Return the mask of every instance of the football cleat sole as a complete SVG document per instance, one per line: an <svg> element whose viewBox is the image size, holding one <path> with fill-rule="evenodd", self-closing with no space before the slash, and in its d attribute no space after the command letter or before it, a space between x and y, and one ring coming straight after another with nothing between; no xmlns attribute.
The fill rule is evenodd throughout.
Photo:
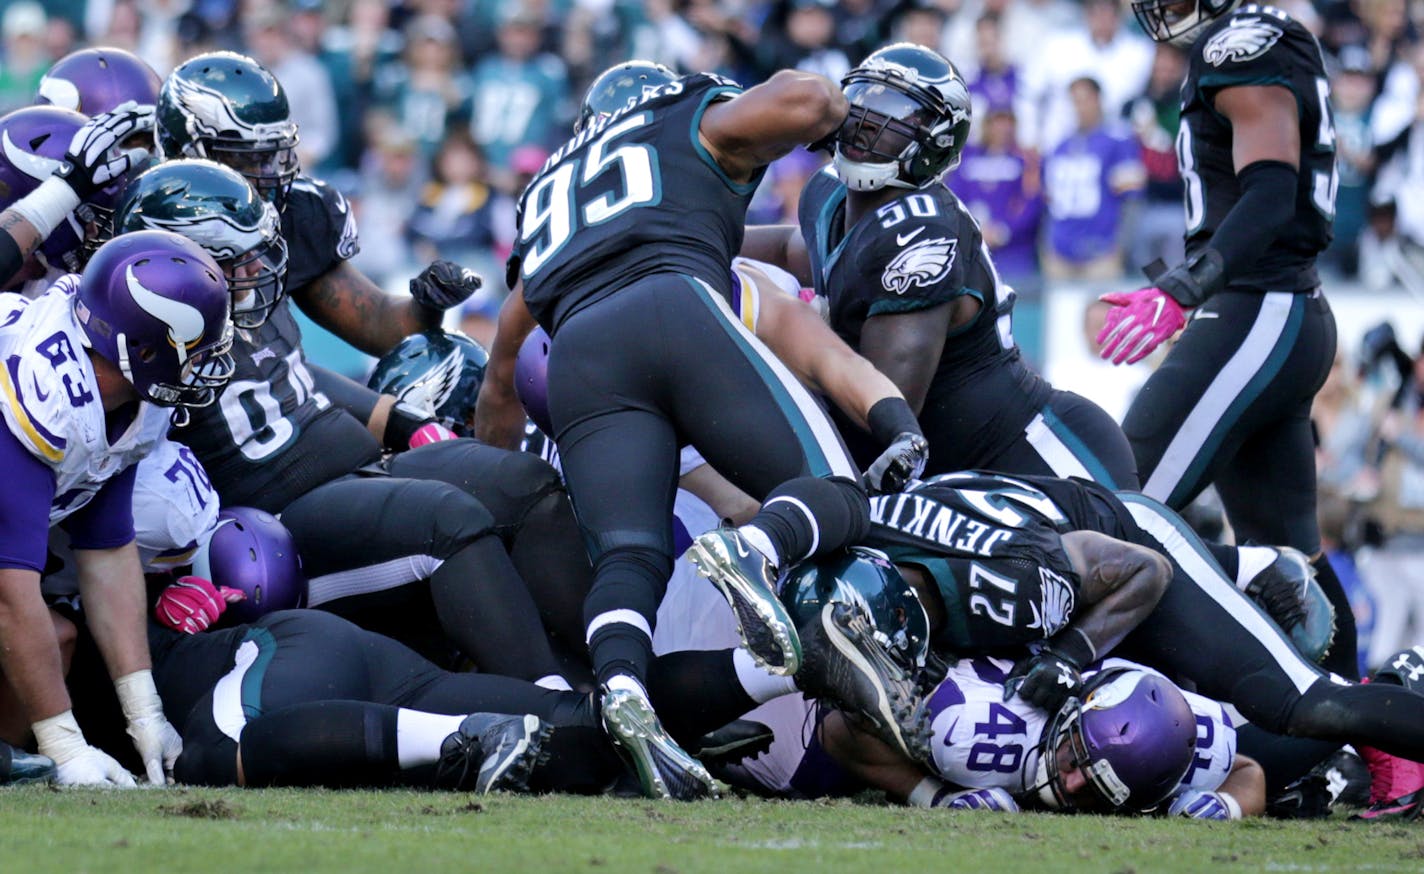
<svg viewBox="0 0 1424 874"><path fill-rule="evenodd" d="M795 675L801 664L802 648L793 622L773 590L774 580L768 578L769 565L759 551L747 544L735 529L718 529L699 536L689 550L689 557L700 573L719 589L735 614L741 639L756 663L774 674L785 676Z"/></svg>
<svg viewBox="0 0 1424 874"><path fill-rule="evenodd" d="M704 766L684 750L666 733L648 701L634 690L606 690L602 704L602 718L607 733L632 765L644 796L657 799L688 801L718 796L718 786Z"/></svg>
<svg viewBox="0 0 1424 874"><path fill-rule="evenodd" d="M895 663L875 639L869 621L860 610L846 603L829 603L807 624L803 668L797 679L801 688L868 722L873 733L917 762L929 761L929 744L924 732L919 729L914 684L899 665Z"/></svg>

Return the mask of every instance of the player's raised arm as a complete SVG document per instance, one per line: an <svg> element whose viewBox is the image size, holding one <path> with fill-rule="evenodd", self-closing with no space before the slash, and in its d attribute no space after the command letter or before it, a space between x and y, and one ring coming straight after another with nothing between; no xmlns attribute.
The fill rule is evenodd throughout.
<svg viewBox="0 0 1424 874"><path fill-rule="evenodd" d="M537 325L523 300L522 289L517 289L505 299L498 316L496 334L492 342L485 377L480 387L475 416L475 437L491 445L517 450L523 433L525 415L514 388L514 370L516 358L525 339Z"/></svg>
<svg viewBox="0 0 1424 874"><path fill-rule="evenodd" d="M848 104L837 85L818 74L783 69L766 81L724 102L713 104L703 114L698 138L731 178L745 182L761 168L792 151L796 146L816 142L834 133L847 118Z"/></svg>

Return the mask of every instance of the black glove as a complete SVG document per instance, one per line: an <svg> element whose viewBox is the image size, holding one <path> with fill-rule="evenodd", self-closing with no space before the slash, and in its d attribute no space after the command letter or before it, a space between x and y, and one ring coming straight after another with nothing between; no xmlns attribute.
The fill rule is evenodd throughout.
<svg viewBox="0 0 1424 874"><path fill-rule="evenodd" d="M121 143L133 134L153 129L154 107L127 101L110 111L93 117L74 134L62 162L53 174L67 183L81 201L86 200L98 190L112 183L148 157L148 150L141 148L119 150Z"/></svg>
<svg viewBox="0 0 1424 874"><path fill-rule="evenodd" d="M873 495L900 492L909 481L916 479L923 473L928 457L928 445L926 439L918 433L905 432L898 435L895 439L870 466L864 477L866 487Z"/></svg>
<svg viewBox="0 0 1424 874"><path fill-rule="evenodd" d="M1080 672L1082 666L1072 658L1045 646L1036 653L1017 662L1005 681L1004 701L1008 701L1016 694L1026 702L1055 715L1070 697L1080 697L1083 684Z"/></svg>
<svg viewBox="0 0 1424 874"><path fill-rule="evenodd" d="M436 260L409 282L409 291L419 305L432 310L445 311L462 303L482 287L484 279L477 273L447 260Z"/></svg>

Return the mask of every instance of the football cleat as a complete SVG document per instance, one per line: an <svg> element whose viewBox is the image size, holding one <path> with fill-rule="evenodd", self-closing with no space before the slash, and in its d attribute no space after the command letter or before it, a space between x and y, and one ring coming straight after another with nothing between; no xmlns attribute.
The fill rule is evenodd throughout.
<svg viewBox="0 0 1424 874"><path fill-rule="evenodd" d="M436 770L436 786L470 790L481 795L496 791L520 791L525 789L533 769L543 760L543 745L552 734L554 728L532 714L519 715L476 713L465 718L457 730L442 742L441 757Z"/></svg>
<svg viewBox="0 0 1424 874"><path fill-rule="evenodd" d="M639 691L631 689L605 689L602 701L602 714L605 730L633 767L643 794L649 798L690 801L719 795L717 784L703 765L684 750L666 733L647 698Z"/></svg>
<svg viewBox="0 0 1424 874"><path fill-rule="evenodd" d="M700 738L696 757L710 766L716 764L733 764L757 757L768 752L775 739L774 731L763 723L745 719L738 719Z"/></svg>
<svg viewBox="0 0 1424 874"><path fill-rule="evenodd" d="M1272 547L1278 556L1247 583L1244 593L1258 604L1282 629L1306 658L1318 663L1329 651L1335 636L1335 618L1333 608L1316 580L1316 573L1305 553L1289 547Z"/></svg>
<svg viewBox="0 0 1424 874"><path fill-rule="evenodd" d="M796 673L801 663L802 651L794 624L775 593L776 571L762 553L749 544L735 528L719 528L697 537L688 551L691 561L723 594L737 618L741 639L757 664L778 675L789 676Z"/></svg>
<svg viewBox="0 0 1424 874"><path fill-rule="evenodd" d="M1399 818L1402 814L1399 809L1403 801L1407 805L1414 802L1405 800L1421 797L1420 791L1424 789L1424 765L1398 757L1372 747L1358 746L1357 750L1368 769L1370 777L1369 807L1357 817L1362 819Z"/></svg>
<svg viewBox="0 0 1424 874"><path fill-rule="evenodd" d="M16 749L8 744L0 741L0 786L17 785L52 782L56 778L57 768L55 762L46 756L32 754Z"/></svg>
<svg viewBox="0 0 1424 874"><path fill-rule="evenodd" d="M1388 821L1405 822L1419 819L1421 809L1424 805L1424 789L1394 799L1375 803L1350 819L1366 821Z"/></svg>
<svg viewBox="0 0 1424 874"><path fill-rule="evenodd" d="M915 684L874 638L874 630L863 612L850 604L829 603L801 629L805 642L803 666L796 676L797 685L805 694L830 702L839 709L860 719L871 732L917 762L929 762L929 738L916 717Z"/></svg>

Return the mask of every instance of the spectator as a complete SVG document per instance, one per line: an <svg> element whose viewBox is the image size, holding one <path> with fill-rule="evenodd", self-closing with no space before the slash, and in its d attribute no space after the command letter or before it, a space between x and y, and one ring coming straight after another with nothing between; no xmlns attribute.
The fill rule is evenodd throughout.
<svg viewBox="0 0 1424 874"><path fill-rule="evenodd" d="M322 166L315 169L320 176L340 168L354 168L359 161L361 149L361 117L365 107L352 70L352 59L349 52L329 50L324 40L330 28L325 15L325 4L319 0L294 0L290 22L290 32L294 44L300 52L315 59L325 71L333 93L337 116L337 128L335 141Z"/></svg>
<svg viewBox="0 0 1424 874"><path fill-rule="evenodd" d="M939 52L948 19L945 11L937 5L926 3L914 3L899 13L894 22L894 40L911 42ZM854 58L852 63L858 63L859 58Z"/></svg>
<svg viewBox="0 0 1424 874"><path fill-rule="evenodd" d="M1389 205L1391 216L1376 215L1371 221L1381 234L1375 259L1367 259L1363 248L1362 261L1371 260L1391 263L1390 276L1422 294L1420 274L1424 269L1424 94L1416 99L1416 115L1414 121L1393 140L1380 147L1378 155L1379 169L1371 194L1372 205Z"/></svg>
<svg viewBox="0 0 1424 874"><path fill-rule="evenodd" d="M521 4L507 11L497 31L498 53L481 60L474 70L471 92L474 100L471 133L482 149L495 176L508 175L508 161L513 150L524 144L551 146L567 135L572 113L566 68L556 56L539 52L542 19Z"/></svg>
<svg viewBox="0 0 1424 874"><path fill-rule="evenodd" d="M1338 182L1333 241L1323 256L1326 264L1353 278L1358 273L1360 236L1364 229L1368 207L1369 181L1375 166L1371 135L1372 102L1376 80L1369 54L1362 46L1346 46L1341 50L1336 68L1330 80L1336 137Z"/></svg>
<svg viewBox="0 0 1424 874"><path fill-rule="evenodd" d="M426 160L433 156L452 124L469 113L467 97L471 89L470 81L462 74L456 30L449 21L436 16L422 15L410 21L405 30L403 62L383 71L380 77L379 102L415 140Z"/></svg>
<svg viewBox="0 0 1424 874"><path fill-rule="evenodd" d="M940 4L953 15L940 47L941 52L956 64L965 76L972 76L983 62L979 54L978 23L983 17L992 16L999 20L1002 33L1002 45L1008 64L1020 69L1032 62L1051 38L1082 27L1082 7L1077 3L1066 0L963 0L962 4L956 3Z"/></svg>
<svg viewBox="0 0 1424 874"><path fill-rule="evenodd" d="M295 42L286 10L271 5L249 15L244 20L245 34L252 57L273 73L291 97L291 117L298 125L301 135L298 153L302 166L312 168L319 166L336 145L338 133L336 98L326 69L310 54Z"/></svg>
<svg viewBox="0 0 1424 874"><path fill-rule="evenodd" d="M681 12L683 4L667 0L644 0L642 6L643 20L634 26L631 33L632 57L648 59L682 72L692 72L700 69L697 64L702 52L703 37Z"/></svg>
<svg viewBox="0 0 1424 874"><path fill-rule="evenodd" d="M1370 55L1370 65L1382 78L1382 85L1372 117L1373 140L1377 143L1383 143L1393 139L1413 121L1424 68L1424 49L1416 44L1412 26L1407 16L1404 0L1360 0L1359 7L1363 30L1359 43L1366 47Z"/></svg>
<svg viewBox="0 0 1424 874"><path fill-rule="evenodd" d="M0 36L3 40L3 59L0 63L0 114L28 105L33 101L39 82L52 60L45 50L46 17L43 7L31 0L21 0L8 6L0 19Z"/></svg>
<svg viewBox="0 0 1424 874"><path fill-rule="evenodd" d="M1036 248L1043 207L1043 199L1037 165L1017 144L1015 121L1011 105L990 105L983 118L981 142L968 144L962 154L961 164L950 179L950 186L979 223L1000 276L1025 297L1035 297L1042 289Z"/></svg>
<svg viewBox="0 0 1424 874"><path fill-rule="evenodd" d="M1018 90L1018 72L1010 63L1003 49L1002 20L996 14L984 14L976 23L976 40L978 65L967 81L976 117L983 117L990 106L1012 108Z"/></svg>
<svg viewBox="0 0 1424 874"><path fill-rule="evenodd" d="M1086 25L1047 39L1022 68L1020 99L1015 111L1020 125L1021 142L1047 155L1074 130L1075 102L1069 95L1069 84L1084 78L1096 80L1102 90L1102 107L1108 118L1120 118L1127 102L1145 90L1149 78L1153 55L1152 44L1141 35L1123 28L1121 12L1116 0L1084 0L1083 12Z"/></svg>
<svg viewBox="0 0 1424 874"><path fill-rule="evenodd" d="M1178 264L1185 258L1184 234L1185 224L1182 204L1183 186L1178 169L1175 145L1180 113L1180 86L1186 71L1186 59L1180 50L1169 44L1157 45L1147 89L1128 105L1128 118L1139 143L1146 179L1143 202L1134 219L1128 241L1128 270L1137 270L1159 259L1168 265Z"/></svg>
<svg viewBox="0 0 1424 874"><path fill-rule="evenodd" d="M362 245L351 263L379 285L388 287L404 276L413 274L414 260L405 236L405 222L415 209L425 177L422 158L415 138L388 116L375 112L368 120L369 138L374 144L363 158L359 187L359 196L353 203L362 237Z"/></svg>
<svg viewBox="0 0 1424 874"><path fill-rule="evenodd" d="M810 177L827 163L822 153L812 153L802 148L798 148L770 165L748 209L747 225L798 224L798 207L801 191Z"/></svg>
<svg viewBox="0 0 1424 874"><path fill-rule="evenodd" d="M431 178L408 222L407 235L417 262L422 263L440 259L455 261L488 277L501 275L502 255L507 254L513 241L510 237L514 207L510 200L491 186L487 164L483 153L466 131L457 128L446 135L431 165Z"/></svg>
<svg viewBox="0 0 1424 874"><path fill-rule="evenodd" d="M1125 201L1144 187L1145 174L1136 142L1124 129L1104 122L1101 88L1095 78L1081 77L1069 85L1076 118L1076 130L1045 159L1044 181L1049 217L1043 264L1045 277L1051 280L1114 280L1122 275L1121 221Z"/></svg>
<svg viewBox="0 0 1424 874"><path fill-rule="evenodd" d="M793 68L819 74L838 82L850 69L849 59L835 42L836 19L833 12L834 0L777 0L770 8L759 39L750 43L735 38L732 45L750 62L757 80L763 79L778 69Z"/></svg>

